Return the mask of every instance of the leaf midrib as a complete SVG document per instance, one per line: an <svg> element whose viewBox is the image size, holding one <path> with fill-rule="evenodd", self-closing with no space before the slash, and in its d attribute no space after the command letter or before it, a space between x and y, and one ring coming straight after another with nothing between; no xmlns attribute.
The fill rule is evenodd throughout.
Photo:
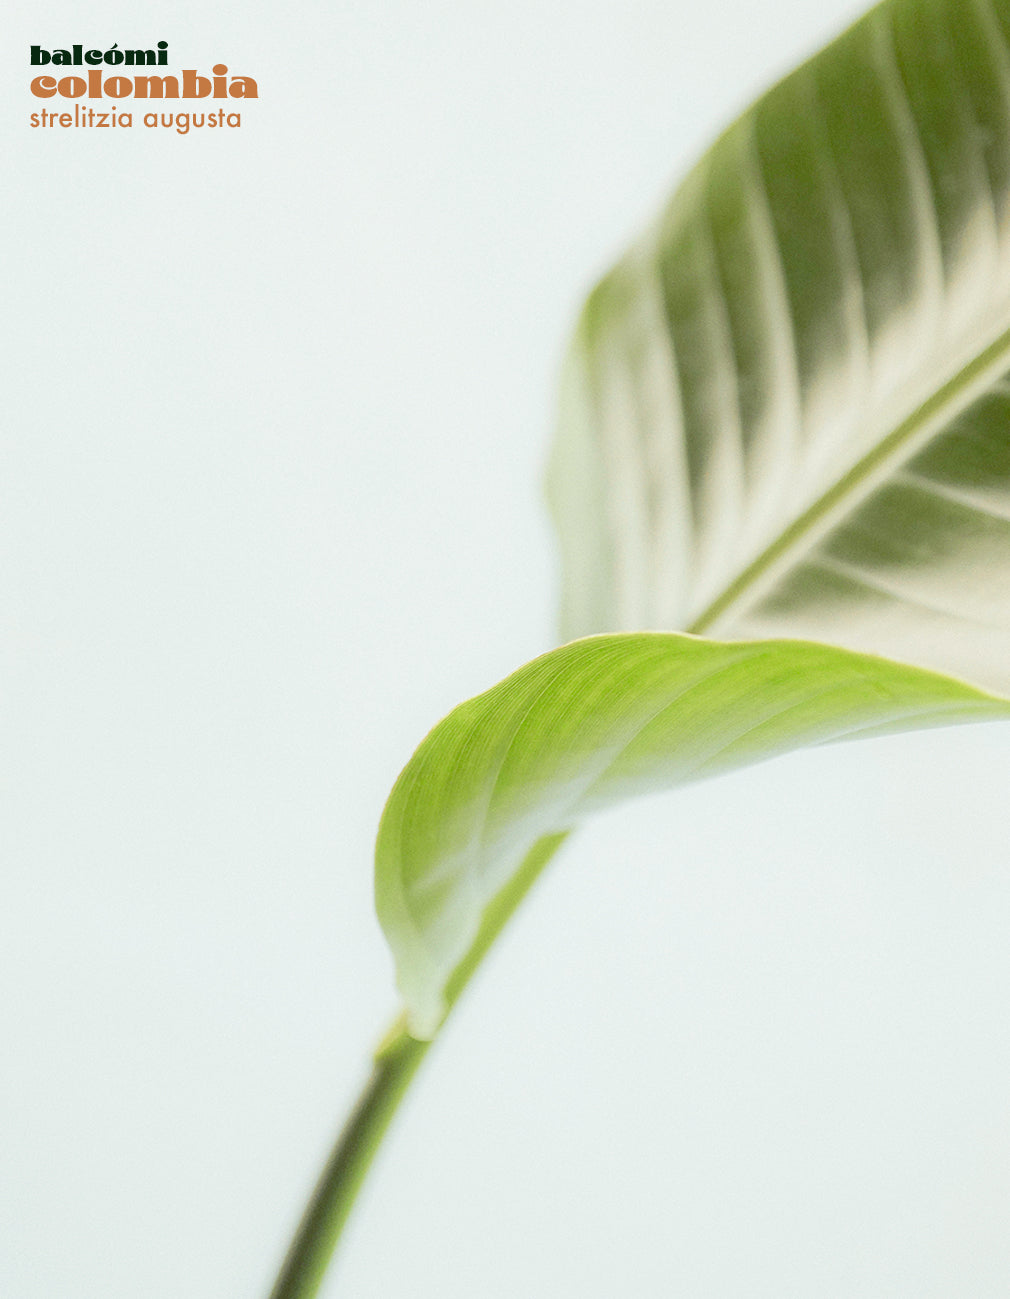
<svg viewBox="0 0 1010 1299"><path fill-rule="evenodd" d="M751 607L831 531L869 497L876 488L991 386L1010 366L1010 328L1006 329L917 407L806 510L734 578L685 630L691 634L707 634L728 630L733 617Z"/></svg>

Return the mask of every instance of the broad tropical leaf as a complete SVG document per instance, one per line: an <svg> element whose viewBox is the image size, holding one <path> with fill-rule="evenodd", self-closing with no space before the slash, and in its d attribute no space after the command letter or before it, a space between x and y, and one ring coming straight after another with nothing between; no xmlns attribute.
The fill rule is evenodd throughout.
<svg viewBox="0 0 1010 1299"><path fill-rule="evenodd" d="M888 0L761 99L690 173L653 229L596 289L583 315L569 362L549 486L565 565L564 636L632 628L679 628L731 637L786 635L821 639L951 672L1000 691L1010 691L1010 5L1007 0Z"/></svg>
<svg viewBox="0 0 1010 1299"><path fill-rule="evenodd" d="M1010 704L952 679L869 656L800 641L721 642L667 632L588 637L554 650L450 713L423 742L395 786L383 816L377 844L377 903L380 919L394 952L412 1034L429 1037L440 1023L450 978L476 938L485 912L544 836L564 833L587 814L634 794L691 782L804 745L942 723L1010 716Z"/></svg>
<svg viewBox="0 0 1010 1299"><path fill-rule="evenodd" d="M1010 0L888 0L775 88L725 133L677 191L662 217L589 298L567 366L549 488L564 555L564 637L577 637L456 710L424 741L391 794L377 844L377 899L415 1034L431 1034L485 919L551 840L596 808L633 794L686 782L806 744L941 722L1010 715L1010 676Z"/></svg>

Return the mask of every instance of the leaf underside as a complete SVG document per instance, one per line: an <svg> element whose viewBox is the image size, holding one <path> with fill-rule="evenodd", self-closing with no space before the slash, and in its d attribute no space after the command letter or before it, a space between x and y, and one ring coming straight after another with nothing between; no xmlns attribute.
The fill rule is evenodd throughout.
<svg viewBox="0 0 1010 1299"><path fill-rule="evenodd" d="M684 181L657 222L589 297L568 359L548 487L563 558L562 632L571 640L452 712L424 741L395 786L380 826L376 863L377 910L395 956L412 1033L431 1036L487 915L546 842L596 809L632 795L681 784L799 747L860 735L1010 715L1010 469L1010 0L887 0L771 91L723 135Z"/></svg>

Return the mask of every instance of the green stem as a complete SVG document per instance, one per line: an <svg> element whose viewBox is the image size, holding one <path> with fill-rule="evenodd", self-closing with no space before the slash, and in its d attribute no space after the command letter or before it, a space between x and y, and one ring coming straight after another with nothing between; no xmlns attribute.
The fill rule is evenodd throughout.
<svg viewBox="0 0 1010 1299"><path fill-rule="evenodd" d="M314 1190L269 1299L315 1299L363 1180L400 1102L432 1043L415 1039L407 1032L405 1018L400 1016L377 1051L372 1073L345 1125ZM557 834L540 839L514 876L486 911L478 937L446 986L446 999L450 1012L506 922L567 835Z"/></svg>
<svg viewBox="0 0 1010 1299"><path fill-rule="evenodd" d="M402 1096L430 1046L401 1032L375 1061L372 1073L326 1164L308 1204L271 1295L271 1299L309 1299L317 1294L338 1240L373 1157Z"/></svg>

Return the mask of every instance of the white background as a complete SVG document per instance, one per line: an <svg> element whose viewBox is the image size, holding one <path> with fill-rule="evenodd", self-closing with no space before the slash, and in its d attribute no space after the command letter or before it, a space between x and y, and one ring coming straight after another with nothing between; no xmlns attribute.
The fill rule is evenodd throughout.
<svg viewBox="0 0 1010 1299"><path fill-rule="evenodd" d="M0 916L0 1295L20 1299L262 1299L320 1162L395 1005L389 961L371 910L371 840L386 793L413 746L447 709L552 644L557 568L539 491L561 349L581 298L704 143L760 89L855 15L852 4L825 1L475 0L31 5L19 0L4 52L2 571L3 907ZM354 1299L547 1299L556 1296L1004 1296L1010 1289L1010 955L1006 797L1010 728L990 725L804 754L605 816L575 839L529 901L432 1055L366 1187L326 1294ZM237 131L30 130L29 44L146 46L167 38L172 68L225 64L261 84Z"/></svg>

